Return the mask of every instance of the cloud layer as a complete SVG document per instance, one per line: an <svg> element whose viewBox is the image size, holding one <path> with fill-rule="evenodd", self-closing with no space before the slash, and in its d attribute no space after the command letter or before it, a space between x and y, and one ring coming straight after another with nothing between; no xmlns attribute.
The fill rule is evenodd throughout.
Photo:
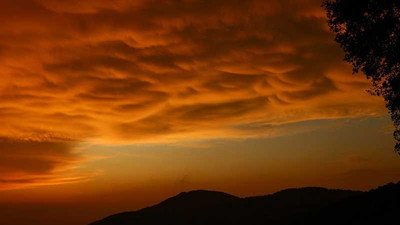
<svg viewBox="0 0 400 225"><path fill-rule="evenodd" d="M69 171L72 165L80 160L79 155L73 151L73 144L65 142L40 142L24 141L5 139L0 139L0 190L17 188L29 186L62 184L78 182L89 178L87 176L74 174Z"/></svg>
<svg viewBox="0 0 400 225"><path fill-rule="evenodd" d="M141 1L69 0L63 1L41 0L2 0L0 4L0 17L2 24L0 31L0 121L0 137L17 140L18 148L6 141L0 144L0 149L16 149L2 153L6 158L21 154L26 156L14 161L29 160L31 155L37 156L30 167L1 167L0 170L13 170L31 174L55 170L60 162L68 164L71 160L72 152L62 144L68 142L90 141L111 143L145 141L156 142L170 139L261 136L269 134L270 127L295 122L316 119L350 117L383 113L382 103L364 92L368 85L363 77L350 76L351 70L341 62L342 54L338 46L334 43L326 25L324 14L316 0L291 0L287 1L241 0L145 0ZM48 160L49 152L39 150L26 143L39 143L46 149L57 149L57 160Z"/></svg>

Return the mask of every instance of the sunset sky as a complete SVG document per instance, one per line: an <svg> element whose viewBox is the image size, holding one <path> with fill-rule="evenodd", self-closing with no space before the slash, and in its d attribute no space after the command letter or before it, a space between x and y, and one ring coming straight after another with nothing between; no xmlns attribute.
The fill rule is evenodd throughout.
<svg viewBox="0 0 400 225"><path fill-rule="evenodd" d="M156 203L179 192L195 189L207 189L223 191L240 196L265 195L289 187L315 186L363 190L400 180L400 158L393 150L392 125L382 99L368 94L369 82L362 73L353 75L351 66L343 62L343 53L328 28L320 0L100 0L0 0L0 7L0 213L0 225L83 225L113 213L141 208Z"/></svg>

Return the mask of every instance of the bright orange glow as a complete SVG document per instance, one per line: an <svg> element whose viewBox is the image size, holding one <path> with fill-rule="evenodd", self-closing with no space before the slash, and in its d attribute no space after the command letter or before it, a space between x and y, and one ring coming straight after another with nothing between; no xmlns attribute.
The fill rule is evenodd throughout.
<svg viewBox="0 0 400 225"><path fill-rule="evenodd" d="M400 178L397 159L391 149L390 125L382 99L367 93L369 82L361 75L351 75L351 67L342 62L343 54L327 27L324 15L318 0L250 0L246 1L226 0L143 0L139 1L119 0L1 0L0 5L0 105L0 200L0 204L68 204L79 202L91 209L96 203L111 204L110 208L89 212L82 210L82 222L86 222L119 210L142 207L182 190L201 188L225 190L242 196L267 193L287 187L308 185L365 189ZM0 224L25 225L23 221L0 220ZM131 198L122 197L133 190ZM106 196L96 202L96 196Z"/></svg>

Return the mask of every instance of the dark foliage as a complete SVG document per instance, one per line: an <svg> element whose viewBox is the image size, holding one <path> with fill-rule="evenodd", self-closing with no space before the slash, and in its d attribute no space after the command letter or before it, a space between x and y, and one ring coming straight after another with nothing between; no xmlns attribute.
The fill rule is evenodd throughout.
<svg viewBox="0 0 400 225"><path fill-rule="evenodd" d="M353 65L353 69L354 73L361 71L372 81L373 87L369 92L384 98L395 127L394 137L397 141L395 149L400 154L400 0L337 0L333 1L325 0L322 6L326 9L328 18L328 23L332 31L336 33L336 40L345 52L345 60Z"/></svg>

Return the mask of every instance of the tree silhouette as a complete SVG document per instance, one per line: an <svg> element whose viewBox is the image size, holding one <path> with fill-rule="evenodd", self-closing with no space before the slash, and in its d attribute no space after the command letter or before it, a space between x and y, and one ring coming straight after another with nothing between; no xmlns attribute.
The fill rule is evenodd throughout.
<svg viewBox="0 0 400 225"><path fill-rule="evenodd" d="M389 111L395 126L394 137L397 141L395 149L400 155L400 0L337 0L333 1L325 0L321 6L327 10L328 24L331 30L336 33L335 41L339 43L345 53L345 60L353 65L353 73L357 73L361 70L372 82L373 86L369 92L375 95L381 96L385 99L386 105Z"/></svg>

